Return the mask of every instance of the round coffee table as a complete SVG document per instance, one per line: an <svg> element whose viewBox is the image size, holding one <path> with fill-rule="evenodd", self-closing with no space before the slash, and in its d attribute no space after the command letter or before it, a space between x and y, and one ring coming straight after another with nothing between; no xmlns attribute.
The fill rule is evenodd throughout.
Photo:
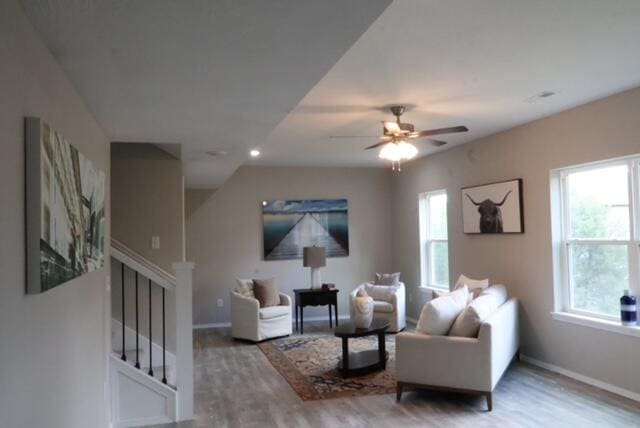
<svg viewBox="0 0 640 428"><path fill-rule="evenodd" d="M344 323L334 329L334 334L342 339L342 357L338 364L338 370L342 373L343 377L357 376L376 371L385 369L388 356L385 346L385 333L390 325L389 321L381 319L373 319L369 328L356 328L353 322ZM348 339L369 336L378 335L378 349L373 349L350 353L348 347Z"/></svg>

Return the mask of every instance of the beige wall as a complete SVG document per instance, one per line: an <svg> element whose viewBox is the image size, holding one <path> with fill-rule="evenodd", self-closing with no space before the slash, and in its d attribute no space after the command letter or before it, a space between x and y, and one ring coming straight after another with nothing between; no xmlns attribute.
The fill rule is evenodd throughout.
<svg viewBox="0 0 640 428"><path fill-rule="evenodd" d="M302 268L302 260L262 261L262 234L261 201L267 199L303 199L348 198L349 209L350 257L328 258L326 267L322 269L322 282L335 282L339 290L339 314L348 315L348 293L361 282L370 279L376 271L388 271L391 263L390 206L390 170L378 168L291 168L241 167L229 180L194 211L187 220L187 258L196 263L194 282L194 324L226 322L230 321L229 292L236 286L236 278L277 277L280 289L290 294L292 289L309 287L309 268ZM328 317L327 307L306 309L304 315ZM191 199L200 198L201 194L187 191L188 206L196 206ZM224 299L224 308L217 308L216 302L218 298Z"/></svg>
<svg viewBox="0 0 640 428"><path fill-rule="evenodd" d="M172 157L163 151L150 144L138 144L116 143L112 145L112 173L111 177L112 191L112 233L114 238L168 272L173 273L172 264L183 259L183 199L182 168L181 161ZM151 249L152 236L160 236L160 249Z"/></svg>
<svg viewBox="0 0 640 428"><path fill-rule="evenodd" d="M522 352L534 358L636 392L640 392L640 372L637 368L640 357L640 339L552 320L550 313L553 309L553 285L549 174L551 169L592 161L640 153L640 89L635 89L571 110L407 164L402 173L393 175L393 269L402 271L411 292L409 316L418 317L421 306L431 293L419 290L418 192L446 189L449 196L449 245L450 276L453 282L461 272L477 278L489 277L492 281L507 284L511 293L522 300ZM463 234L462 227L460 188L467 186L503 180L513 178L524 178L524 209L526 233L522 235L488 236Z"/></svg>
<svg viewBox="0 0 640 428"><path fill-rule="evenodd" d="M105 384L108 371L108 336L109 298L106 284L109 266L105 267L39 295L25 295L24 197L24 116L38 116L60 131L66 138L109 176L108 141L74 89L21 11L15 0L0 1L0 137L2 152L0 159L0 237L0 352L0 423L1 427L22 428L46 427L77 428L106 426L108 407ZM109 213L107 203L107 225Z"/></svg>

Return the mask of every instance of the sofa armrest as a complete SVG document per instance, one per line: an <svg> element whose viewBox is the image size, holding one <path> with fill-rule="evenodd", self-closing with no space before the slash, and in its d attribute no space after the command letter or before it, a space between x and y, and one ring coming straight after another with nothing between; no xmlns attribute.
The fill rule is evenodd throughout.
<svg viewBox="0 0 640 428"><path fill-rule="evenodd" d="M259 336L259 310L260 306L257 299L246 297L233 291L230 293L231 307L232 331L232 337L254 340L258 340Z"/></svg>
<svg viewBox="0 0 640 428"><path fill-rule="evenodd" d="M425 385L446 387L479 391L490 391L490 362L489 351L484 343L475 338L471 338L444 336L433 336L416 332L401 332L396 337L396 368L398 381Z"/></svg>
<svg viewBox="0 0 640 428"><path fill-rule="evenodd" d="M292 302L291 298L287 294L281 293L279 293L280 301L280 305L283 306L292 306Z"/></svg>
<svg viewBox="0 0 640 428"><path fill-rule="evenodd" d="M355 316L354 308L354 304L353 302L355 298L358 291L365 288L366 283L362 283L349 293L349 300L350 318L353 320Z"/></svg>
<svg viewBox="0 0 640 428"><path fill-rule="evenodd" d="M511 298L506 302L487 320L481 325L478 338L482 342L489 348L491 360L491 381L493 389L513 359L519 348L519 320L518 309L519 305L517 299Z"/></svg>

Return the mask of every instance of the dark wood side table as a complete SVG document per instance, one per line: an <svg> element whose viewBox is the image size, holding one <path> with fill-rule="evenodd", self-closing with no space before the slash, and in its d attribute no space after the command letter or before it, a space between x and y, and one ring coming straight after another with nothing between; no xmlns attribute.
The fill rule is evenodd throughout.
<svg viewBox="0 0 640 428"><path fill-rule="evenodd" d="M338 316L337 297L339 290L337 289L326 290L305 288L306 289L294 289L295 297L295 305L296 315L295 313L296 330L298 330L298 311L300 315L300 333L303 334L303 323L304 319L303 314L303 308L306 306L321 306L328 305L329 309L329 313L330 327L333 327L332 316L332 305L334 309L336 327L338 324Z"/></svg>
<svg viewBox="0 0 640 428"><path fill-rule="evenodd" d="M390 325L389 321L382 319L378 319L374 318L369 328L356 328L352 321L335 328L334 334L342 339L342 357L338 364L338 370L342 373L343 377L356 376L376 371L385 369L388 356L386 349L385 334ZM378 335L378 349L371 349L358 352L349 352L348 343L348 339L367 336Z"/></svg>

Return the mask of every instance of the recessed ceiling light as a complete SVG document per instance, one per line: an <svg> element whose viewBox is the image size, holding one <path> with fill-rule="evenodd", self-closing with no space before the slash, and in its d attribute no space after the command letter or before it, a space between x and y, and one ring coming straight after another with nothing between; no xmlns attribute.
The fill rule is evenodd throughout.
<svg viewBox="0 0 640 428"><path fill-rule="evenodd" d="M252 149L254 150L251 150L249 154L250 154L251 157L256 157L260 155L260 151L256 149Z"/></svg>

